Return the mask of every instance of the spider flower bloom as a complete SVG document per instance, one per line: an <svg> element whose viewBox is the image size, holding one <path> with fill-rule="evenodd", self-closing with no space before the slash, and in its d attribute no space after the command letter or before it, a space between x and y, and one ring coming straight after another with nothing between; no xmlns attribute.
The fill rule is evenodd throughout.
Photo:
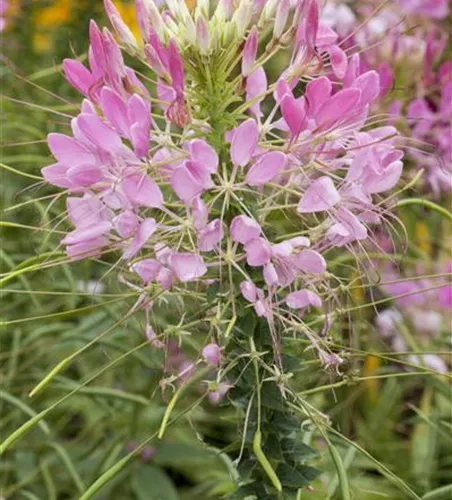
<svg viewBox="0 0 452 500"><path fill-rule="evenodd" d="M323 21L317 1L288 2L220 1L213 10L204 1L191 11L184 2L169 1L164 11L151 0L137 0L137 15L142 39L135 44L112 2L105 0L106 9L119 40L92 22L90 28L89 69L74 59L63 62L66 78L85 97L79 114L71 120L72 135L50 134L47 141L57 162L43 169L45 181L67 191L69 220L75 228L62 239L70 258L79 259L117 250L128 272L127 283L147 296L177 294L187 290L205 306L208 286L220 286L204 319L221 330L225 317L231 321L238 304L268 322L272 330L302 325L306 316L333 308L329 276L332 252L359 254L365 241L372 241L375 227L380 230L389 212L384 200L401 177L403 153L394 146L398 131L393 127L371 128L371 107L381 94L381 81L377 71L359 71L359 54L349 57L337 44L338 35ZM267 76L266 63L283 50L289 50L288 65L273 82ZM211 365L222 365L221 349L229 334L219 332L218 343L205 346L202 358ZM157 83L151 87L125 65L121 50L128 51ZM325 342L306 329L322 360L327 359ZM292 228L290 236L281 220L288 219ZM275 335L275 357L279 352Z"/></svg>

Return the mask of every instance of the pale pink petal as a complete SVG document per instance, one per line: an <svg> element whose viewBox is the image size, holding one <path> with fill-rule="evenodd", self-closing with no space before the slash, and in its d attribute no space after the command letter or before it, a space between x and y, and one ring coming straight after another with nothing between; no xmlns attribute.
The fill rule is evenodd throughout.
<svg viewBox="0 0 452 500"><path fill-rule="evenodd" d="M219 162L218 156L216 152L208 143L203 140L199 139L195 139L189 143L189 148L192 159L195 162L202 165L209 173L214 173L217 171Z"/></svg>
<svg viewBox="0 0 452 500"><path fill-rule="evenodd" d="M340 200L341 198L331 178L326 176L323 176L313 182L308 188L306 192L300 201L297 210L301 213L311 213L324 211L329 209L336 205Z"/></svg>
<svg viewBox="0 0 452 500"><path fill-rule="evenodd" d="M126 238L132 235L136 230L139 224L138 219L134 212L130 211L125 211L119 215L113 220L113 224L116 230L121 237Z"/></svg>
<svg viewBox="0 0 452 500"><path fill-rule="evenodd" d="M290 132L293 137L297 137L301 132L303 130L306 123L306 108L305 99L295 99L292 94L287 94L282 98L281 105L281 112L283 117L289 128Z"/></svg>
<svg viewBox="0 0 452 500"><path fill-rule="evenodd" d="M257 295L257 288L252 281L242 281L240 284L240 290L243 297L249 302L253 303L256 301Z"/></svg>
<svg viewBox="0 0 452 500"><path fill-rule="evenodd" d="M207 268L201 256L189 253L173 253L169 259L171 268L177 277L179 281L184 282L194 281L195 280L207 273Z"/></svg>
<svg viewBox="0 0 452 500"><path fill-rule="evenodd" d="M313 250L305 249L298 254L293 258L293 262L294 262L297 268L306 273L318 274L322 274L326 269L327 265L325 260L322 255Z"/></svg>
<svg viewBox="0 0 452 500"><path fill-rule="evenodd" d="M123 253L123 259L130 259L136 255L144 246L157 229L157 224L154 218L148 218L143 220L140 224L132 241L128 247L126 247Z"/></svg>
<svg viewBox="0 0 452 500"><path fill-rule="evenodd" d="M121 181L120 186L122 191L128 200L135 205L153 208L163 208L163 195L157 184L149 177L143 174L135 174L125 178L125 179Z"/></svg>
<svg viewBox="0 0 452 500"><path fill-rule="evenodd" d="M230 231L231 239L235 242L245 244L251 240L258 238L260 235L262 230L260 226L256 221L245 215L237 216L233 219L230 227Z"/></svg>
<svg viewBox="0 0 452 500"><path fill-rule="evenodd" d="M269 182L277 176L285 167L287 163L287 158L285 154L277 151L273 151L265 154L260 157L254 165L252 165L247 174L245 181L248 184L252 186L261 186Z"/></svg>
<svg viewBox="0 0 452 500"><path fill-rule="evenodd" d="M102 170L98 167L94 165L76 165L76 166L69 168L67 172L67 176L73 186L81 187L90 186L97 183L102 179L103 175Z"/></svg>
<svg viewBox="0 0 452 500"><path fill-rule="evenodd" d="M217 248L224 236L224 230L223 225L219 219L216 219L205 226L198 234L198 249L201 251L211 251Z"/></svg>
<svg viewBox="0 0 452 500"><path fill-rule="evenodd" d="M301 290L289 294L286 298L286 303L290 308L295 309L303 309L310 306L318 308L322 306L322 302L319 296L313 292L308 290Z"/></svg>
<svg viewBox="0 0 452 500"><path fill-rule="evenodd" d="M154 280L160 272L162 266L157 260L153 259L145 259L135 263L131 265L131 269L140 276L144 283L147 284Z"/></svg>
<svg viewBox="0 0 452 500"><path fill-rule="evenodd" d="M259 133L258 127L256 121L250 118L241 124L236 130L233 137L231 147L231 156L233 165L244 166L249 162L255 151L258 143Z"/></svg>
<svg viewBox="0 0 452 500"><path fill-rule="evenodd" d="M258 238L247 242L245 246L247 261L248 265L255 267L264 265L269 263L272 256L272 252L270 244L263 238Z"/></svg>

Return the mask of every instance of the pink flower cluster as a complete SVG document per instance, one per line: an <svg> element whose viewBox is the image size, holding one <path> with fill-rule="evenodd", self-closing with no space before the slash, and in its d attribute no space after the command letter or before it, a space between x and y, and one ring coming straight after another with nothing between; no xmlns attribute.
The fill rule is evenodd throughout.
<svg viewBox="0 0 452 500"><path fill-rule="evenodd" d="M156 88L147 88L126 65L113 35L92 22L90 29L89 70L76 60L63 61L66 79L85 96L80 114L71 120L72 135L50 134L47 141L57 163L42 169L46 182L68 191L67 212L74 229L61 240L72 260L85 258L119 250L122 260L150 291L175 289L193 281L198 286L220 280L234 303L240 294L253 305L256 313L274 323L297 310L299 318L310 308L326 307L324 280L330 250L357 251L386 216L385 194L397 184L402 172L402 152L396 148L397 130L392 126L369 128L369 110L381 93L380 77L374 70L361 72L359 54L349 57L337 43L338 35L321 20L317 0L254 2L250 0L220 1L212 19L201 5L192 17L184 2L167 2L168 8L161 12L152 0L137 0L137 14L143 40L136 41L109 0L105 1L107 12L123 46L157 76ZM289 44L293 50L287 69L270 85L264 65L268 58ZM274 216L289 217L295 234L291 237ZM260 48L268 26L273 26L273 39L261 54ZM211 363L217 356L209 351L204 354ZM211 102L224 106L220 115Z"/></svg>
<svg viewBox="0 0 452 500"><path fill-rule="evenodd" d="M425 180L435 196L452 191L452 148L450 138L452 134L452 62L447 56L448 28L446 19L449 13L449 2L445 0L393 0L373 16L371 12L379 6L379 2L345 4L328 3L324 13L324 18L328 25L338 30L348 50L359 45L363 50L360 68L361 72L373 69L380 73L381 97L386 99L376 103L381 110L390 114L389 122L397 121L407 137L407 149L416 168L426 169ZM368 22L360 29L360 23L368 18Z"/></svg>

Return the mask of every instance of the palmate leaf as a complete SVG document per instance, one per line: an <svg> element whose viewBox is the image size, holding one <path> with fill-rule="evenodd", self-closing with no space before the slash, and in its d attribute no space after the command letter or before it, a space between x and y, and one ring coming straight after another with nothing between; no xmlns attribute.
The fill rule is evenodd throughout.
<svg viewBox="0 0 452 500"><path fill-rule="evenodd" d="M302 465L290 465L287 463L281 463L276 472L283 486L292 489L298 489L307 485L321 474L321 471L313 467Z"/></svg>

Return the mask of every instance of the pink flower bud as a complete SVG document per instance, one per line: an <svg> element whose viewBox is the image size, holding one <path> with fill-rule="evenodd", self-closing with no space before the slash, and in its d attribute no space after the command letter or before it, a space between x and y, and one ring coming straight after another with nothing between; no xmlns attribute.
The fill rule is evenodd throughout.
<svg viewBox="0 0 452 500"><path fill-rule="evenodd" d="M243 50L242 67L242 77L248 77L251 73L256 59L258 44L257 29L254 25L249 34L247 39Z"/></svg>
<svg viewBox="0 0 452 500"><path fill-rule="evenodd" d="M243 297L248 301L252 303L256 302L257 292L257 288L252 281L244 281L240 283L240 290Z"/></svg>
<svg viewBox="0 0 452 500"><path fill-rule="evenodd" d="M240 243L245 244L250 241L259 237L261 233L261 228L259 224L248 216L242 215L234 218L231 224L230 229L230 234L233 241Z"/></svg>
<svg viewBox="0 0 452 500"><path fill-rule="evenodd" d="M310 306L317 307L315 308L321 307L322 301L320 297L315 293L305 289L291 293L286 298L286 303L290 308L295 309L304 309Z"/></svg>
<svg viewBox="0 0 452 500"><path fill-rule="evenodd" d="M119 37L122 42L127 47L133 50L137 50L138 46L137 42L132 32L128 26L123 21L119 12L114 5L111 0L104 0L104 6L108 17L111 23Z"/></svg>
<svg viewBox="0 0 452 500"><path fill-rule="evenodd" d="M276 15L273 34L274 38L279 39L283 33L286 25L290 10L290 0L279 0Z"/></svg>
<svg viewBox="0 0 452 500"><path fill-rule="evenodd" d="M216 367L219 366L221 359L221 350L219 346L215 343L210 343L203 348L202 355L205 361L210 364Z"/></svg>
<svg viewBox="0 0 452 500"><path fill-rule="evenodd" d="M196 25L196 35L197 41L201 54L206 54L209 52L210 44L209 27L206 20L203 16L199 16L197 20Z"/></svg>

